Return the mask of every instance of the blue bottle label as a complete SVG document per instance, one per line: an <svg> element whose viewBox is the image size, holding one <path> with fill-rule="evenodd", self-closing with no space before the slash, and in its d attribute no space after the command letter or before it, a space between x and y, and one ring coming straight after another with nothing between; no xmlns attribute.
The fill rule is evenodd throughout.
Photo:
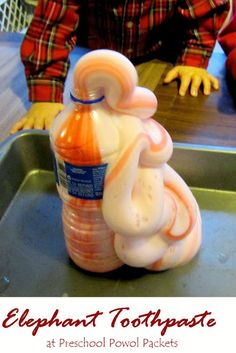
<svg viewBox="0 0 236 353"><path fill-rule="evenodd" d="M103 164L91 166L82 166L74 165L64 161L56 159L55 171L56 175L56 179L57 183L67 189L68 194L75 197L82 199L89 200L98 200L103 198L104 181L107 167L107 164Z"/></svg>

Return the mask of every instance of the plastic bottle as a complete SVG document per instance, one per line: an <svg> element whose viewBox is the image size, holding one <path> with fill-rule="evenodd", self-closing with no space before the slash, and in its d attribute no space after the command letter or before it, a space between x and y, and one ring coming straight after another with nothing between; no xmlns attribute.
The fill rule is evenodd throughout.
<svg viewBox="0 0 236 353"><path fill-rule="evenodd" d="M137 86L137 73L130 61L119 53L109 50L96 50L85 55L78 62L74 70L74 86L71 96L72 102L55 120L50 132L51 143L55 156L55 166L58 190L63 203L62 214L65 238L68 254L77 265L84 269L96 272L107 272L126 264L136 267L144 267L154 270L161 270L187 263L198 251L201 241L201 221L198 206L189 188L177 173L167 165L173 149L171 138L165 129L150 117L156 112L157 102L155 95L147 89Z"/></svg>
<svg viewBox="0 0 236 353"><path fill-rule="evenodd" d="M117 257L113 247L114 233L107 225L104 220L101 209L101 201L103 193L104 179L107 167L107 163L102 162L95 131L94 124L99 129L100 120L105 119L109 120L109 112L107 109L104 97L98 92L89 92L85 99L78 101L73 95L73 103L62 113L52 128L51 132L53 148L55 152L58 189L59 194L63 202L63 209L62 214L65 238L67 249L70 257L77 265L87 270L98 272L106 272L117 268L122 265L121 261ZM115 153L114 147L110 144L106 151L108 155ZM114 143L117 139L117 135L115 131L113 135L110 134Z"/></svg>

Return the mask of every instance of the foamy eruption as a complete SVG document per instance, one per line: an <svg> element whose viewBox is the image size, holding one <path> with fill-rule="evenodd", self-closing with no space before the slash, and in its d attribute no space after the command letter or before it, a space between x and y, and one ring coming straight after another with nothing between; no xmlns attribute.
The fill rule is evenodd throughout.
<svg viewBox="0 0 236 353"><path fill-rule="evenodd" d="M113 270L125 264L136 267L143 267L157 271L181 265L190 261L197 252L201 242L201 220L198 205L189 188L183 180L167 163L172 154L173 148L172 140L166 130L157 122L150 117L156 112L157 102L155 95L150 91L137 85L137 73L131 62L121 54L110 50L96 50L85 55L78 62L74 70L74 85L72 95L75 104L69 105L56 119L50 132L52 146L54 150L58 168L62 165L68 170L72 166L87 173L91 166L96 177L101 179L101 171L105 171L104 178L103 192L100 198L86 195L89 183L85 183L83 191L79 182L74 184L75 192L71 186L68 192L68 175L64 176L65 183L59 173L58 191L63 201L63 222L66 243L69 255L79 267L96 272L104 272Z"/></svg>

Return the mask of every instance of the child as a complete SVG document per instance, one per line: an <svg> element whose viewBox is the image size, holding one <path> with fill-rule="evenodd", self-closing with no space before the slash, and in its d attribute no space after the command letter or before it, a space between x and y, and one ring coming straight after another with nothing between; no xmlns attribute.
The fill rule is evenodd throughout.
<svg viewBox="0 0 236 353"><path fill-rule="evenodd" d="M114 0L66 0L62 1L54 0L38 0L34 17L23 42L21 49L21 55L25 70L29 91L29 99L33 103L27 114L11 129L12 134L21 129L31 128L48 129L52 121L59 111L63 109L63 93L64 83L69 65L69 54L76 44L86 46L92 49L105 48L116 50L122 53L136 64L154 57L161 58L177 57L177 65L167 73L164 82L168 83L176 79L180 79L179 94L184 96L189 88L191 96L197 96L201 85L205 95L209 95L212 87L217 90L219 86L218 80L206 71L207 65L216 41L217 34L225 20L230 7L230 0L148 0L142 1L126 0L122 1Z"/></svg>

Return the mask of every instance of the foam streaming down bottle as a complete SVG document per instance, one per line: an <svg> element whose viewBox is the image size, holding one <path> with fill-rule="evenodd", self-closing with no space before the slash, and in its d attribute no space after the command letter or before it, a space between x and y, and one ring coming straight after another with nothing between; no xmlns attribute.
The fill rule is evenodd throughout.
<svg viewBox="0 0 236 353"><path fill-rule="evenodd" d="M199 249L201 241L201 221L199 209L195 199L185 182L167 163L171 156L173 148L171 138L165 129L151 118L156 111L157 103L155 95L147 89L137 86L137 73L131 62L121 54L110 50L97 50L84 55L78 62L74 70L73 80L72 101L59 115L55 120L50 131L51 144L55 157L55 167L58 192L63 202L62 217L66 244L69 256L80 267L90 271L99 272L111 271L125 264L136 267L143 267L156 271L166 269L184 264L192 259Z"/></svg>

